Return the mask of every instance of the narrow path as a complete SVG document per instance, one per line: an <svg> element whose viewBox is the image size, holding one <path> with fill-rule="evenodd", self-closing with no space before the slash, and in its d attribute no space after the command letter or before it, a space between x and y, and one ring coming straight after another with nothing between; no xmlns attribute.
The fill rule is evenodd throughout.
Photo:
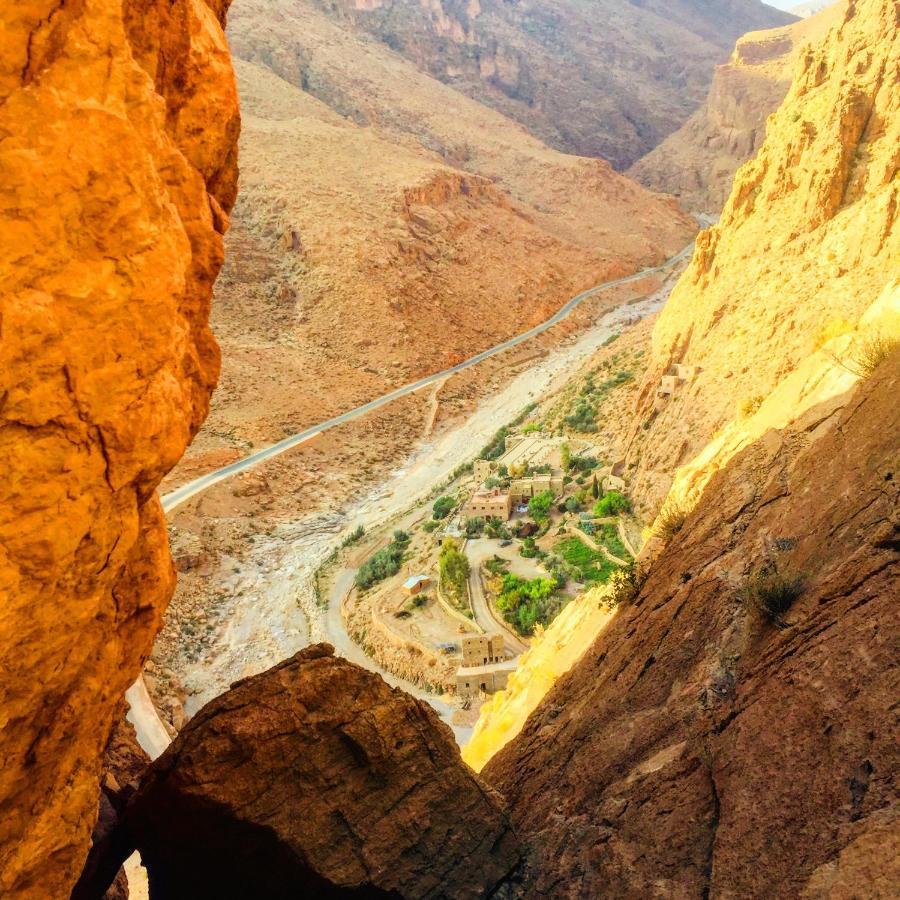
<svg viewBox="0 0 900 900"><path fill-rule="evenodd" d="M568 317L581 303L603 291L639 280L651 275L662 273L684 259L694 248L693 242L661 265L643 269L631 275L609 281L582 292L571 299L546 321L485 351L448 369L425 377L372 400L362 405L284 439L243 459L202 476L161 497L164 512L170 512L188 499L231 476L247 470L264 461L279 455L338 425L349 422L396 400L413 393L429 385L463 371L545 332Z"/></svg>

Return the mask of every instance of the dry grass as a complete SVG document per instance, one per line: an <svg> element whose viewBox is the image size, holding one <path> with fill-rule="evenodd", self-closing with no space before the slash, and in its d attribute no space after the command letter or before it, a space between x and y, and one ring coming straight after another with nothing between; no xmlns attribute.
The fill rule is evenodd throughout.
<svg viewBox="0 0 900 900"><path fill-rule="evenodd" d="M767 620L780 628L786 627L784 616L798 597L803 593L804 582L801 577L784 575L775 563L768 563L748 578L740 591L741 598L747 608L760 614Z"/></svg>
<svg viewBox="0 0 900 900"><path fill-rule="evenodd" d="M844 368L861 379L867 379L876 371L879 366L900 349L900 337L878 333L853 341L848 350L847 358L839 358L833 355L833 359Z"/></svg>
<svg viewBox="0 0 900 900"><path fill-rule="evenodd" d="M658 514L653 527L653 534L663 540L666 545L682 530L691 508L669 497L664 503Z"/></svg>

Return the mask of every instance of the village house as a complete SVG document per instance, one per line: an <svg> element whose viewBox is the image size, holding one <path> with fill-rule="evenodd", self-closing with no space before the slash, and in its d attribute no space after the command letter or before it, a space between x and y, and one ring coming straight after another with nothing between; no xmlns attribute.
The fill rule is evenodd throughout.
<svg viewBox="0 0 900 900"><path fill-rule="evenodd" d="M426 575L415 575L407 578L403 585L403 590L407 596L414 596L431 586L431 578Z"/></svg>
<svg viewBox="0 0 900 900"><path fill-rule="evenodd" d="M498 489L482 489L475 492L469 502L466 509L467 514L470 518L481 517L486 519L494 517L506 521L510 518L512 510L512 502L509 492Z"/></svg>
<svg viewBox="0 0 900 900"><path fill-rule="evenodd" d="M456 679L457 694L463 698L473 698L482 693L491 694L506 688L508 684L509 675L516 669L516 663L513 659L502 662L479 666L458 668Z"/></svg>
<svg viewBox="0 0 900 900"><path fill-rule="evenodd" d="M480 666L507 660L504 640L502 636L498 634L493 635L477 635L464 637L462 641L463 666Z"/></svg>
<svg viewBox="0 0 900 900"><path fill-rule="evenodd" d="M564 475L560 472L548 474L539 474L523 478L515 479L511 482L509 492L513 502L520 502L529 500L538 494L549 490L555 497L563 493L564 481Z"/></svg>

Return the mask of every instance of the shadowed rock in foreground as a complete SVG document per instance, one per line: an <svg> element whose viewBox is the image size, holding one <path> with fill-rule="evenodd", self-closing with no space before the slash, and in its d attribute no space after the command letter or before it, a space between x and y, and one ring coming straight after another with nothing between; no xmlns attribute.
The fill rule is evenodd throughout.
<svg viewBox="0 0 900 900"><path fill-rule="evenodd" d="M519 862L518 846L499 799L462 762L450 732L428 705L388 686L381 678L337 657L329 645L316 645L263 674L244 680L205 707L185 728L167 752L153 765L128 810L127 821L149 873L153 898L324 897L351 895L356 897L473 898L492 895Z"/></svg>

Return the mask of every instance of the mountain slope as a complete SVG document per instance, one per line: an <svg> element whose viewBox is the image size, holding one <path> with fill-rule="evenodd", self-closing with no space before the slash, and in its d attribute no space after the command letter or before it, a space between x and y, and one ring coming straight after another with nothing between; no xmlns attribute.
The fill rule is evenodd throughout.
<svg viewBox="0 0 900 900"><path fill-rule="evenodd" d="M271 442L426 374L451 365L543 320L578 290L674 253L688 242L696 226L667 199L655 196L598 160L566 156L543 145L518 125L426 75L379 44L358 37L305 6L246 0L237 6L229 23L245 117L242 187L228 241L228 254L213 313L215 330L224 347L224 370L209 424L189 456L245 451L247 443ZM361 126L341 115L349 107L365 107L370 125ZM306 75L293 74L288 61L303 52ZM312 80L319 86L315 96L301 88Z"/></svg>
<svg viewBox="0 0 900 900"><path fill-rule="evenodd" d="M721 209L728 197L736 170L757 152L765 136L765 120L778 107L788 91L798 57L807 45L819 42L832 25L842 17L847 2L838 2L812 17L782 28L746 34L740 38L728 63L717 67L706 103L678 130L628 169L627 174L651 189L675 195L687 208L697 211L715 212Z"/></svg>
<svg viewBox="0 0 900 900"><path fill-rule="evenodd" d="M825 41L802 56L788 97L768 124L766 140L757 157L740 169L718 225L701 234L692 263L677 285L654 330L652 361L644 380L628 457L638 498L654 509L668 490L673 470L689 461L744 408L756 407L784 377L817 351L829 352L830 339L865 341L864 315L878 305L889 305L896 285L900 244L896 221L900 188L895 175L900 157L900 101L896 77L900 55L896 6L871 0L848 7ZM676 363L700 368L675 385L673 393L660 395L666 372Z"/></svg>
<svg viewBox="0 0 900 900"><path fill-rule="evenodd" d="M732 0L714 4L698 1L622 3L617 0L520 0L514 4L497 0L337 0L305 0L290 6L319 10L343 26L371 36L434 77L526 126L530 132L559 150L584 156L599 156L623 169L682 124L703 100L713 65L723 60L737 37L746 31L788 23L794 18L754 0ZM318 91L314 69L308 77L308 90ZM302 71L307 61L298 53L294 64ZM366 121L364 109L356 109L357 121Z"/></svg>

